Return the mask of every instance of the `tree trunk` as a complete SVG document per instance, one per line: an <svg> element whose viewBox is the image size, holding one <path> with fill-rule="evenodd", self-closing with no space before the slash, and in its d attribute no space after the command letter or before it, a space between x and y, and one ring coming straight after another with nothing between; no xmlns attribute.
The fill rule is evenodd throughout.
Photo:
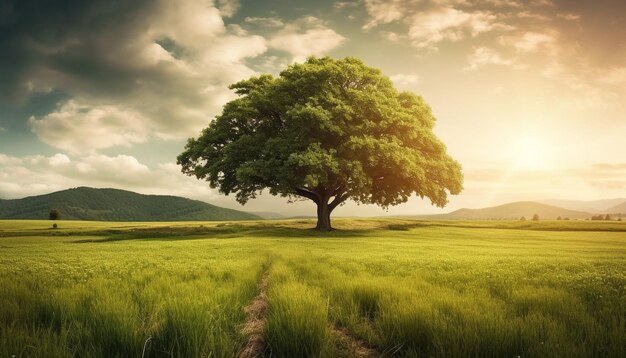
<svg viewBox="0 0 626 358"><path fill-rule="evenodd" d="M320 201L317 206L317 223L316 230L321 231L331 231L332 229L330 218L330 215L332 211L329 207L328 203L325 201Z"/></svg>

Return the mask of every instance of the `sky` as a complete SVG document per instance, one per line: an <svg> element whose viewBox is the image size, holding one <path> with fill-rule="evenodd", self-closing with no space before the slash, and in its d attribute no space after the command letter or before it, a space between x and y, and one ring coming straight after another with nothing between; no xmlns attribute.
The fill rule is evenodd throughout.
<svg viewBox="0 0 626 358"><path fill-rule="evenodd" d="M226 86L264 72L276 75L290 63L301 62L309 56L358 57L368 65L379 68L401 89L421 94L437 118L435 133L447 146L449 154L463 165L464 190L443 209L432 207L429 201L416 198L388 210L349 202L335 211L335 215L354 216L420 214L445 212L464 207L476 208L523 200L560 199L585 200L626 197L626 0L543 0L359 0L355 1L217 0L146 0L124 1L94 0L5 0L0 3L0 198L12 199L80 186L121 188L147 194L178 195L236 209L282 213L286 215L314 215L313 202L290 203L266 193L242 207L230 196L223 196L203 182L181 174L175 158L183 149L187 138L196 136L234 95Z"/></svg>

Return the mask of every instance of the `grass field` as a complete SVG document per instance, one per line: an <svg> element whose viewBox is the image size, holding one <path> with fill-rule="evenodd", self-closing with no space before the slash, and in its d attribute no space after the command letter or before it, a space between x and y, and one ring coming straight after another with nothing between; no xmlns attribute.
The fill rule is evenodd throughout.
<svg viewBox="0 0 626 358"><path fill-rule="evenodd" d="M261 279L267 277L263 337L264 356L283 357L313 356L330 357L373 356L428 357L432 356L515 357L626 357L626 222L439 222L381 219L339 219L333 223L340 230L323 234L307 229L315 225L308 220L223 223L116 223L59 221L53 230L49 221L0 221L0 357L43 356L47 357L86 356L118 357L139 356L237 357L247 341L245 308L258 296Z"/></svg>

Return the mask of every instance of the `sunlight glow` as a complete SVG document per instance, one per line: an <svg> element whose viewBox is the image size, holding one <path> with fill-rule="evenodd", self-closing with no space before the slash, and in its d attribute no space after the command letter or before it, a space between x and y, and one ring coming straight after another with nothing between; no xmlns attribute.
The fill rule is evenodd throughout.
<svg viewBox="0 0 626 358"><path fill-rule="evenodd" d="M511 155L513 166L513 170L533 170L546 169L548 165L548 159L550 155L548 146L545 143L540 137L533 135L526 135L514 140L511 145Z"/></svg>

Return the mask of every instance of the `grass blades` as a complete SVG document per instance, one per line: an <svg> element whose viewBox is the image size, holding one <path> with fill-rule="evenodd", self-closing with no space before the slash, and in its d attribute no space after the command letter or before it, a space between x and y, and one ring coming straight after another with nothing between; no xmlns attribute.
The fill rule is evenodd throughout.
<svg viewBox="0 0 626 358"><path fill-rule="evenodd" d="M598 223L541 223L548 231L518 228L518 223L494 222L427 222L403 220L335 220L342 230L323 234L306 229L311 223L305 220L253 223L126 223L122 224L66 222L52 236L42 222L0 222L0 357L16 356L165 357L175 356L230 357L238 355L248 337L241 331L247 316L244 310L258 295L260 278L269 270L264 353L266 357L354 357L357 345L394 357L438 356L521 357L626 357L626 240L624 223L598 229Z"/></svg>
<svg viewBox="0 0 626 358"><path fill-rule="evenodd" d="M274 272L277 276L270 278L270 287L268 295L268 308L266 328L264 333L267 344L267 350L270 357L319 357L329 353L331 345L330 336L328 328L328 304L326 299L315 289L297 282L285 272L284 268L276 267Z"/></svg>

